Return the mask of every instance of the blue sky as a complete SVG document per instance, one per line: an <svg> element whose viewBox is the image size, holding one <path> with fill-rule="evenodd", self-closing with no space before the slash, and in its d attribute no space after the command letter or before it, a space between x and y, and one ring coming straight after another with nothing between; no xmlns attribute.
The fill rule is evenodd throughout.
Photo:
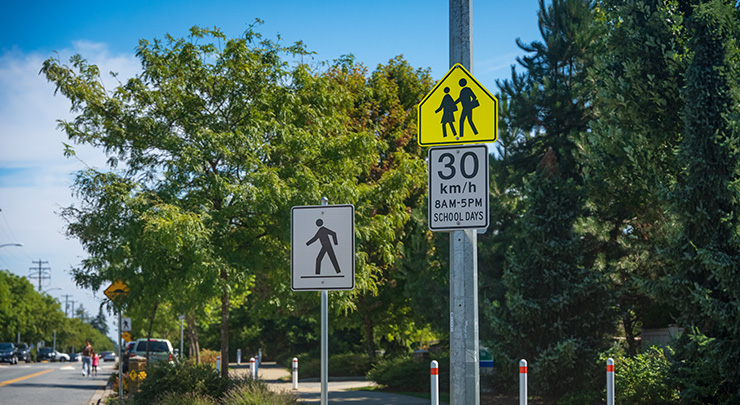
<svg viewBox="0 0 740 405"><path fill-rule="evenodd" d="M24 247L0 247L0 266L20 275L28 275L33 260L44 260L51 269L52 279L44 288L54 297L70 294L92 314L96 314L104 295L78 289L71 280L68 270L85 256L77 241L67 239L63 232L64 224L57 214L61 208L76 203L69 189L73 173L87 166L104 168L106 157L99 150L78 147L78 159L64 158L62 143L67 139L56 127L56 119L72 119L67 100L54 94L54 87L37 74L44 60L58 53L63 60L76 53L99 65L101 72L119 72L122 80L139 72L134 52L140 39L162 38L167 34L177 37L186 36L191 26L218 27L228 36L239 36L257 17L265 22L255 30L272 39L281 38L287 45L301 39L314 54L314 62L330 61L350 52L371 70L401 53L413 67L431 68L434 79L441 79L448 69L448 0L311 1L307 0L175 1L130 1L110 2L98 1L58 1L12 2L4 5L0 20L0 243L21 242ZM497 91L495 80L510 77L510 67L522 53L515 42L518 37L525 43L540 39L537 24L537 0L473 0L473 34L474 60L472 72L478 81L492 93ZM108 90L116 85L109 76L103 75Z"/></svg>

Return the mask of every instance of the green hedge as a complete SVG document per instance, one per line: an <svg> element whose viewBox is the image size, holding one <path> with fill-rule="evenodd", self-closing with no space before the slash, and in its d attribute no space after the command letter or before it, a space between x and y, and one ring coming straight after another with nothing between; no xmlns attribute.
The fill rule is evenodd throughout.
<svg viewBox="0 0 740 405"><path fill-rule="evenodd" d="M389 359L382 360L371 369L367 375L369 379L394 391L427 392L430 390L430 361L414 361L413 354ZM441 392L449 392L449 358L447 354L441 355L433 355L432 359L437 360L439 364L439 383Z"/></svg>
<svg viewBox="0 0 740 405"><path fill-rule="evenodd" d="M330 356L329 360L328 371L330 377L346 377L365 376L372 366L372 362L368 354L360 353L347 353ZM314 378L319 378L321 363L320 358L313 358L305 356L298 356L299 366L299 379ZM292 369L292 359L285 364L288 369Z"/></svg>

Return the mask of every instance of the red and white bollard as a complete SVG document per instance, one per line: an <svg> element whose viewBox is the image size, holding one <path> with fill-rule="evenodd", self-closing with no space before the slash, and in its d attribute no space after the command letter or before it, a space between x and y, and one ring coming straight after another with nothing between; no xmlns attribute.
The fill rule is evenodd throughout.
<svg viewBox="0 0 740 405"><path fill-rule="evenodd" d="M298 359L294 357L292 360L292 374L293 390L297 390L298 388Z"/></svg>
<svg viewBox="0 0 740 405"><path fill-rule="evenodd" d="M431 390L431 405L439 405L439 376L438 361L431 361L430 368Z"/></svg>
<svg viewBox="0 0 740 405"><path fill-rule="evenodd" d="M519 364L520 386L519 394L520 398L520 405L527 405L527 375L528 369L526 360L522 359Z"/></svg>
<svg viewBox="0 0 740 405"><path fill-rule="evenodd" d="M606 375L607 379L606 384L606 405L615 405L615 388L614 361L612 358L608 358L606 368Z"/></svg>
<svg viewBox="0 0 740 405"><path fill-rule="evenodd" d="M256 358L252 357L250 359L250 371L252 379L257 379L257 371L256 366L255 359Z"/></svg>
<svg viewBox="0 0 740 405"><path fill-rule="evenodd" d="M217 371L221 372L221 356L219 355L217 355L216 360L216 367Z"/></svg>

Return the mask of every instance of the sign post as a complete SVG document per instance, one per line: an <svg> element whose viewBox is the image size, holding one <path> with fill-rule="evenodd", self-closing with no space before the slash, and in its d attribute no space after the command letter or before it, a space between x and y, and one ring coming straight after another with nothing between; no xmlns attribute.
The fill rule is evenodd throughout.
<svg viewBox="0 0 740 405"><path fill-rule="evenodd" d="M130 290L129 286L120 280L115 280L109 287L104 290L104 294L112 301L117 308L118 312L118 328L119 368L118 372L119 386L119 402L123 404L123 385L122 358L123 354L122 347L122 335L123 331L122 324L122 310L118 304L121 299L127 296ZM130 329L130 318L127 318L129 325L129 331Z"/></svg>
<svg viewBox="0 0 740 405"><path fill-rule="evenodd" d="M291 215L291 288L295 291L321 291L321 405L328 405L328 290L354 290L355 262L354 205L328 205L328 198L322 197L320 206L301 206L293 207Z"/></svg>

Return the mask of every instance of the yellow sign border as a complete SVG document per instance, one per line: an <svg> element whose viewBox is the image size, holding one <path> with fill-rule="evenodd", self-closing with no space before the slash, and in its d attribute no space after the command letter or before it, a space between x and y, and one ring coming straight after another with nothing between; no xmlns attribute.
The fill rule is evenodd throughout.
<svg viewBox="0 0 740 405"><path fill-rule="evenodd" d="M493 143L497 141L498 137L499 104L498 99L491 94L462 64L455 64L424 98L417 104L417 141L419 145L423 147L440 146L440 145ZM456 69L462 69L462 72L470 78L495 104L494 113L494 131L492 139L476 139L468 138L464 139L440 142L422 142L422 133L421 129L422 121L422 106L442 85L446 80ZM455 139L451 137L450 139Z"/></svg>

